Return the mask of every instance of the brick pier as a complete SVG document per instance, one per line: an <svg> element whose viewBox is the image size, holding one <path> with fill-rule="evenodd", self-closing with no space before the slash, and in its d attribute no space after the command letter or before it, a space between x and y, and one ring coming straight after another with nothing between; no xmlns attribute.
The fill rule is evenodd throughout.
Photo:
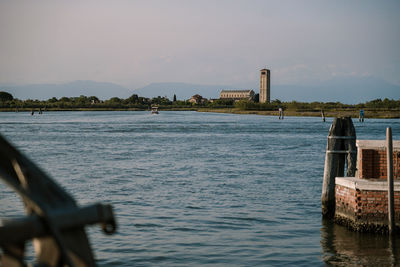
<svg viewBox="0 0 400 267"><path fill-rule="evenodd" d="M388 210L388 204L387 193L388 189L387 180L386 150L384 141L366 140L357 140L357 168L356 177L337 177L335 183L335 198L336 204L335 217L335 221L357 231L382 232L387 232ZM393 148L394 176L395 220L398 228L400 225L400 141L393 141Z"/></svg>

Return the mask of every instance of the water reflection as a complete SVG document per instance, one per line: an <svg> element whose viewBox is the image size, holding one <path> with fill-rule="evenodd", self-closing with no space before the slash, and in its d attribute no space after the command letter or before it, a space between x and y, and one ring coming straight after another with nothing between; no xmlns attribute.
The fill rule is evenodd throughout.
<svg viewBox="0 0 400 267"><path fill-rule="evenodd" d="M322 254L323 260L327 265L340 266L399 266L400 262L399 260L400 256L399 246L400 242L400 236L390 237L387 235L382 235L367 233L359 233L351 231L344 227L333 223L324 219L322 222L321 235L321 245L323 252Z"/></svg>

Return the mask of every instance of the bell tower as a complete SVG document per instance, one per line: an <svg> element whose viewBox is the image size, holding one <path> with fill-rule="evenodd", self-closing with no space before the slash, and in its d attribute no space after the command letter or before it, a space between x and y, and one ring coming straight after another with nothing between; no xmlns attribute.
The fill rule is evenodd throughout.
<svg viewBox="0 0 400 267"><path fill-rule="evenodd" d="M262 103L270 103L270 70L268 69L264 69L260 70L260 85L259 102Z"/></svg>

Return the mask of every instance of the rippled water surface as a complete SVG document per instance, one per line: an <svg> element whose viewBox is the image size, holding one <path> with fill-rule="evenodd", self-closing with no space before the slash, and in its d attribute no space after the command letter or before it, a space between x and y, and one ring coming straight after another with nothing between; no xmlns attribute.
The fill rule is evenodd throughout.
<svg viewBox="0 0 400 267"><path fill-rule="evenodd" d="M83 205L96 202L108 202L114 206L119 226L118 234L110 236L103 235L98 227L87 228L99 266L182 266L205 265L245 266L262 265L282 266L289 265L304 266L319 265L394 265L399 262L400 239L389 240L384 236L353 233L342 227L321 220L320 201L326 141L331 119L324 123L318 118L287 117L283 120L267 116L162 111L159 115L151 115L147 112L52 112L31 116L27 113L0 113L0 132L49 174ZM391 125L395 139L400 140L400 120L367 120L363 123L355 122L358 139L384 139L386 127ZM17 197L2 183L0 187L1 217L23 215L22 205L16 205Z"/></svg>

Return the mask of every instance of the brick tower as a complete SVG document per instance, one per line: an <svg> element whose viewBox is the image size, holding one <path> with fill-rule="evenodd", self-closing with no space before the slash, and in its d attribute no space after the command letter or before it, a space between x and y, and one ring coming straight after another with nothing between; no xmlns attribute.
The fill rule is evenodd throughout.
<svg viewBox="0 0 400 267"><path fill-rule="evenodd" d="M264 69L260 70L260 85L259 102L262 103L270 103L270 70L268 69Z"/></svg>

